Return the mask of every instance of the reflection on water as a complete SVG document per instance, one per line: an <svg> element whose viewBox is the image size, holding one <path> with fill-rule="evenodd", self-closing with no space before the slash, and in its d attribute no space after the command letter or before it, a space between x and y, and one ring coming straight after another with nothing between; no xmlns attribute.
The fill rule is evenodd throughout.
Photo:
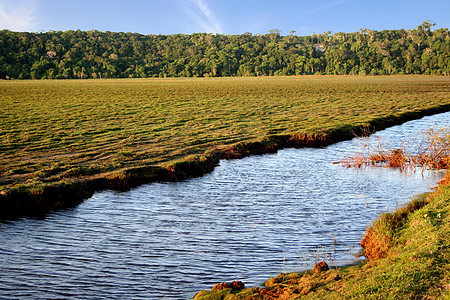
<svg viewBox="0 0 450 300"><path fill-rule="evenodd" d="M350 169L332 163L358 148L358 141L348 141L320 149L289 149L273 154L232 161L222 161L213 173L184 182L146 185L125 193L107 191L96 194L76 208L53 213L43 220L25 219L0 225L0 295L13 298L29 297L44 298L172 298L176 299L192 297L197 290L209 289L217 282L240 279L248 286L259 285L268 278L281 272L302 270L309 267L318 259L325 259L332 264L341 265L357 260L354 256L360 249L359 244L365 229L381 212L394 209L415 194L427 191L441 178L443 172L433 172L406 174L384 168ZM448 126L449 113L410 122L378 133L393 147L399 147L406 136L415 136L419 129L425 130L435 123L441 126Z"/></svg>

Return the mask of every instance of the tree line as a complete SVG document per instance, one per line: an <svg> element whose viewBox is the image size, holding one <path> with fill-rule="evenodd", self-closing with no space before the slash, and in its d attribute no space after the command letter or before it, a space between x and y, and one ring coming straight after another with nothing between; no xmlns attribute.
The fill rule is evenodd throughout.
<svg viewBox="0 0 450 300"><path fill-rule="evenodd" d="M293 32L283 37L276 28L263 35L247 33L239 35L228 35L203 33L166 35L143 35L135 33L123 33L92 31L54 31L37 33L0 31L0 79L39 79L165 77L261 76L322 74L377 75L407 74L450 75L450 34L447 28L431 30L434 24L427 21L411 30L390 30L376 31L363 28L353 33L334 33L328 32L306 36L298 36Z"/></svg>

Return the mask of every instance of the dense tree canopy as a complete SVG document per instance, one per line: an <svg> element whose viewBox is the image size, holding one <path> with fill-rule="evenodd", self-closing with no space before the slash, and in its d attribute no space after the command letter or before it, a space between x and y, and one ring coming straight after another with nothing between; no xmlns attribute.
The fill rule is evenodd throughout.
<svg viewBox="0 0 450 300"><path fill-rule="evenodd" d="M334 33L328 32L301 37L294 34L283 36L275 29L264 35L254 35L247 33L240 35L215 35L206 33L167 35L142 35L134 33L122 33L91 31L53 31L40 33L13 32L6 30L0 31L0 79L28 79L99 78L149 77L182 77L292 75L315 74L353 74L357 75L416 74L450 75L450 34L447 28L431 30L432 24L427 21L412 30L392 30L376 31L363 28L354 33Z"/></svg>

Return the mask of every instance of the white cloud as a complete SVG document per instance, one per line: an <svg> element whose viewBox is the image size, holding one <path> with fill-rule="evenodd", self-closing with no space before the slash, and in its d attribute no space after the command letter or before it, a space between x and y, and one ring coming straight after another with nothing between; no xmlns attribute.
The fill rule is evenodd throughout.
<svg viewBox="0 0 450 300"><path fill-rule="evenodd" d="M184 0L182 2L184 10L197 24L201 26L203 31L210 33L223 33L222 27L220 22L214 13L210 8L206 0Z"/></svg>
<svg viewBox="0 0 450 300"><path fill-rule="evenodd" d="M35 30L36 24L37 14L38 0L0 0L0 29L7 29L15 31L30 31Z"/></svg>

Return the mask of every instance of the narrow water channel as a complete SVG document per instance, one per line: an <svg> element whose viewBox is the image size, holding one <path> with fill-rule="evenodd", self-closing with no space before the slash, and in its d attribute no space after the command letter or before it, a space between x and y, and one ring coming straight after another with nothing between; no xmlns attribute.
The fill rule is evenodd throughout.
<svg viewBox="0 0 450 300"><path fill-rule="evenodd" d="M350 169L333 163L354 152L361 151L362 142L356 139L317 149L285 149L277 153L230 161L222 161L215 171L203 177L176 183L159 183L146 185L124 193L109 191L99 192L76 208L51 213L44 219L24 219L0 224L0 296L6 298L84 299L103 298L128 299L189 299L198 291L211 288L215 283L240 279L248 286L259 286L268 278L281 272L300 271L310 267L318 259L324 259L332 265L342 265L354 262L360 249L359 243L367 226L382 212L392 210L406 202L412 196L430 190L444 174L438 171L409 174L383 168ZM406 123L375 134L374 143L380 138L392 148L402 147L404 140L414 140L419 132L432 126L449 127L450 113L445 113Z"/></svg>

